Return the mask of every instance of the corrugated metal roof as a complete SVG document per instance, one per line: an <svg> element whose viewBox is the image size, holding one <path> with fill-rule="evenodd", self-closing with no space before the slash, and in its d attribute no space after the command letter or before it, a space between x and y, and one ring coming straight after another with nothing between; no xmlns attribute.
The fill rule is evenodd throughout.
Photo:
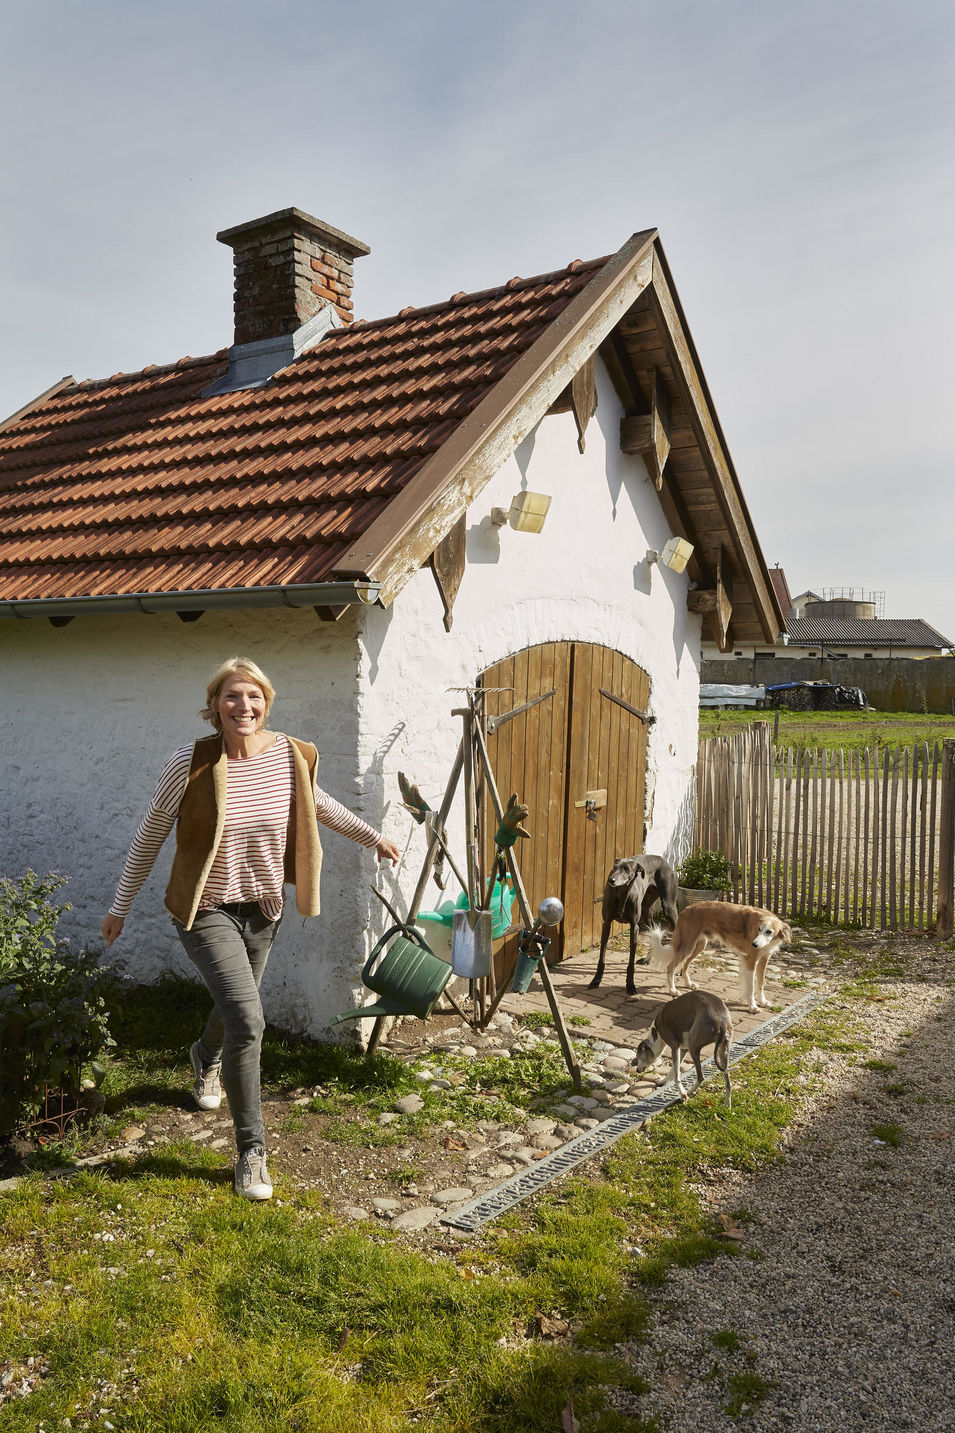
<svg viewBox="0 0 955 1433"><path fill-rule="evenodd" d="M261 389L202 398L202 391L226 370L227 352L56 389L0 430L0 601L316 583L330 579L341 559L421 467L607 261L600 259L558 271L379 320L336 329Z"/></svg>
<svg viewBox="0 0 955 1433"><path fill-rule="evenodd" d="M807 616L800 619L791 619L786 623L791 645L862 646L884 648L888 647L949 648L953 643L921 619L882 619L876 618L854 619L825 616Z"/></svg>

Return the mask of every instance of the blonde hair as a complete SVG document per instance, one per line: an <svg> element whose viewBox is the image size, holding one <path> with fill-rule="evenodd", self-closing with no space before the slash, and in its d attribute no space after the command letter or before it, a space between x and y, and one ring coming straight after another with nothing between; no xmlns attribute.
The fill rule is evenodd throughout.
<svg viewBox="0 0 955 1433"><path fill-rule="evenodd" d="M198 712L201 717L212 724L216 731L221 732L222 726L217 707L222 687L231 676L240 674L260 688L266 700L265 720L263 724L267 724L269 714L276 695L274 686L258 665L250 659L236 656L226 660L215 673L208 683L206 695L206 706Z"/></svg>

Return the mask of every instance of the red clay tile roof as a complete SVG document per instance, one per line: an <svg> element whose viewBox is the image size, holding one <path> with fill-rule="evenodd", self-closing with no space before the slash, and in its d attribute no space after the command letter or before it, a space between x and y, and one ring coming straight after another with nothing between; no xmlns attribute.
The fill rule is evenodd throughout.
<svg viewBox="0 0 955 1433"><path fill-rule="evenodd" d="M607 261L601 259L416 310L335 330L261 389L202 398L202 390L226 369L227 352L55 390L0 431L0 602L317 583L330 579L342 557L437 449Z"/></svg>

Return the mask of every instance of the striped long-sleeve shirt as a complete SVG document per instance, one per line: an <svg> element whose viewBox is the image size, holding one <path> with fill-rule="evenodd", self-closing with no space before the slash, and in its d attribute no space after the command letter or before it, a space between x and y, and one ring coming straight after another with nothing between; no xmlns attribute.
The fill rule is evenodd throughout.
<svg viewBox="0 0 955 1433"><path fill-rule="evenodd" d="M225 903L257 901L268 918L276 920L282 911L285 845L294 786L292 749L285 736L279 736L273 745L251 759L228 759L226 812L223 834L200 899L199 909L210 909ZM175 824L194 752L191 744L176 751L163 770L144 817L134 836L110 912L125 919L136 895L152 869L161 846ZM381 839L380 833L319 788L316 792L316 816L321 824L372 849Z"/></svg>

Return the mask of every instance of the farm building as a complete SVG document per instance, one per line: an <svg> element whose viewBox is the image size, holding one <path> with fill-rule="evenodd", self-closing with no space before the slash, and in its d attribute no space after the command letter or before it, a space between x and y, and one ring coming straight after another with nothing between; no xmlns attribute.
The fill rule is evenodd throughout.
<svg viewBox="0 0 955 1433"><path fill-rule="evenodd" d="M732 649L721 650L717 642L703 639L703 659L728 663L736 659L800 659L898 658L916 660L951 655L954 643L921 618L884 618L885 593L847 587L824 589L821 594L808 590L792 598L784 571L778 564L770 569L770 576L784 616L784 625L772 644L735 642Z"/></svg>
<svg viewBox="0 0 955 1433"><path fill-rule="evenodd" d="M228 350L93 381L62 380L0 427L3 542L0 563L0 625L7 724L0 872L59 869L69 878L71 935L94 942L137 822L168 753L208 731L196 717L210 672L235 652L257 660L279 689L272 726L318 743L320 785L400 843L406 857L380 883L399 906L409 897L424 853L424 836L400 804L396 773L405 771L431 801L444 789L460 735L461 690L485 685L495 771L531 806L523 865L531 903L554 893L565 901L564 954L593 942L599 892L614 855L648 849L679 858L688 844L693 804L701 624L721 645L773 641L783 621L656 231L638 232L613 255L370 321L353 321L354 265L368 247L294 208L220 233L235 259L235 339ZM315 1034L360 997L358 971L386 916L369 889L377 870L366 850L327 834L320 919L286 917L262 991L275 1022ZM186 964L161 902L170 855L166 851L138 898L116 950L140 979ZM693 545L686 570L666 563L672 537ZM448 825L463 842L463 816Z"/></svg>

